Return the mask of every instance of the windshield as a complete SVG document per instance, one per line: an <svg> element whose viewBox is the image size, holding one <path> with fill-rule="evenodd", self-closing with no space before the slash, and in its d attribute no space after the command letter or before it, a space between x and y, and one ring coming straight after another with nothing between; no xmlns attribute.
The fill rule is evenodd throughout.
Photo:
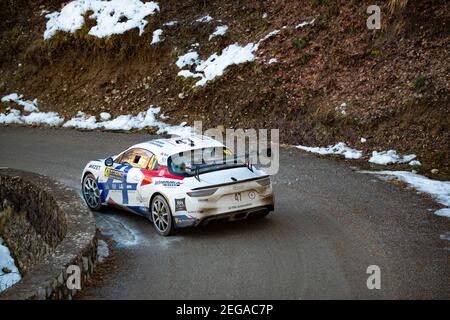
<svg viewBox="0 0 450 320"><path fill-rule="evenodd" d="M196 149L173 155L168 160L168 165L170 173L180 176L193 176L198 173L202 173L220 170L238 166L245 166L244 162L236 158L229 150L224 147L212 147L210 148Z"/></svg>

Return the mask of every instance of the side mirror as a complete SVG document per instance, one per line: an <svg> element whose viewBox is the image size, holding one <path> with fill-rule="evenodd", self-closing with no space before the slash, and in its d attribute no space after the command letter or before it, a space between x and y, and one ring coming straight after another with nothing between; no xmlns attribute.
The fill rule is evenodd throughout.
<svg viewBox="0 0 450 320"><path fill-rule="evenodd" d="M114 161L112 157L110 157L106 159L105 160L104 162L105 166L109 167L113 166Z"/></svg>

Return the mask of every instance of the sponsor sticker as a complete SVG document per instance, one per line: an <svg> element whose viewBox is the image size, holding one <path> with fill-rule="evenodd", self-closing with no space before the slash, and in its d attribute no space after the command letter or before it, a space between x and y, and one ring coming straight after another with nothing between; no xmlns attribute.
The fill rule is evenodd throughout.
<svg viewBox="0 0 450 320"><path fill-rule="evenodd" d="M185 215L181 215L179 216L175 216L175 223L177 227L186 227L194 225L196 223L196 219L192 217Z"/></svg>
<svg viewBox="0 0 450 320"><path fill-rule="evenodd" d="M175 199L175 211L186 211L186 209L185 198L181 198L183 199Z"/></svg>
<svg viewBox="0 0 450 320"><path fill-rule="evenodd" d="M105 171L105 177L111 178L117 180L123 180L124 172L117 170L109 168L106 168Z"/></svg>
<svg viewBox="0 0 450 320"><path fill-rule="evenodd" d="M155 182L155 185L161 185L165 187L179 187L182 183L183 182L175 181L160 180Z"/></svg>
<svg viewBox="0 0 450 320"><path fill-rule="evenodd" d="M92 164L88 166L90 167L89 168L96 170L99 170L101 168L99 167L101 166Z"/></svg>

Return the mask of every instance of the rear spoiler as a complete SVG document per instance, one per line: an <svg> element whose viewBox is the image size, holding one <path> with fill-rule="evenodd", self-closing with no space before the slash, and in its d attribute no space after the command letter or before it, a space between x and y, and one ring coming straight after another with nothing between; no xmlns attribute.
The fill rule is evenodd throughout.
<svg viewBox="0 0 450 320"><path fill-rule="evenodd" d="M236 184L241 183L249 182L257 180L261 180L266 178L270 178L270 176L268 175L263 175L265 176L261 176L253 178L235 181L219 184L206 186L202 187L193 188L190 190L195 191L202 190L206 189L219 187Z"/></svg>
<svg viewBox="0 0 450 320"><path fill-rule="evenodd" d="M245 167L252 172L254 172L253 166L251 161L249 158L247 162L246 160L244 164L243 162L240 166ZM195 170L194 176L200 183L200 174L206 173L208 172L204 172L200 173L199 167L196 167ZM224 169L213 170L216 171L230 169L228 168L222 168ZM234 160L235 161L239 160L240 159L235 157Z"/></svg>

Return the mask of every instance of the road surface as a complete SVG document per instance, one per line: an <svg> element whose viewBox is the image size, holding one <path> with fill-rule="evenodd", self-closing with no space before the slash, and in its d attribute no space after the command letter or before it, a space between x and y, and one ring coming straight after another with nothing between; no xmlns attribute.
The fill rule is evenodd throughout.
<svg viewBox="0 0 450 320"><path fill-rule="evenodd" d="M360 173L343 163L322 159L295 149L282 149L280 159L280 172L273 178L276 198L276 211L263 220L225 223L185 230L172 237L165 238L158 235L146 219L124 212L111 210L96 216L98 227L115 240L115 267L106 272L100 285L85 288L83 298L109 299L325 299L450 298L450 244L449 240L450 219L435 216L428 210L436 206L431 200L367 174ZM134 143L148 140L150 136L131 134L96 132L83 132L71 130L15 127L2 127L0 131L0 165L32 171L55 178L79 190L81 171L87 161L114 154ZM368 290L366 269L371 265L378 265L381 271L381 289Z"/></svg>

